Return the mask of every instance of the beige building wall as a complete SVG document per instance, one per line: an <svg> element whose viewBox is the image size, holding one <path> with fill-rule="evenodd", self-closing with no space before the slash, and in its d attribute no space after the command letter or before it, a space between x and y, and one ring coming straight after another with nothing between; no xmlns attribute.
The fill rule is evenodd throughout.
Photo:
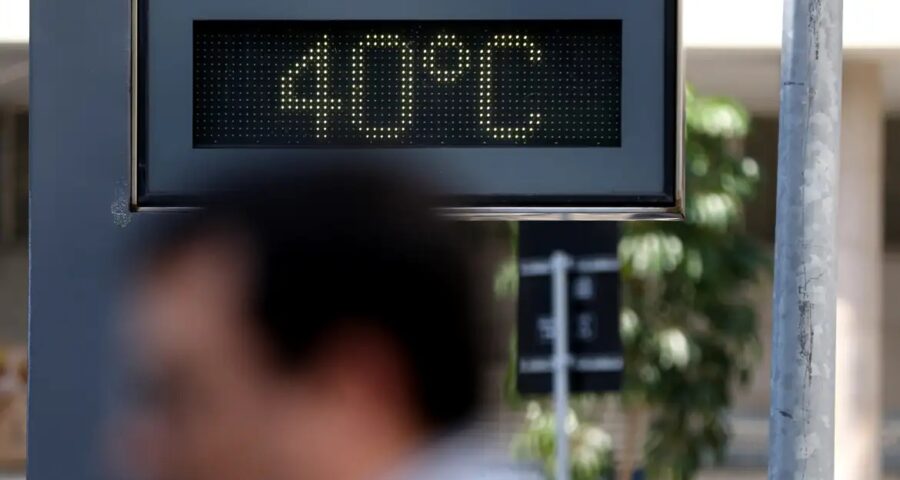
<svg viewBox="0 0 900 480"><path fill-rule="evenodd" d="M882 344L882 360L885 370L882 396L886 419L894 418L900 423L900 249L886 252L883 268L884 285L882 289L884 300L883 329L880 336ZM759 333L762 344L762 360L751 385L735 396L735 414L742 416L767 417L769 402L770 341L772 320L771 307L771 277L760 282L759 286L751 292L758 308L760 329Z"/></svg>
<svg viewBox="0 0 900 480"><path fill-rule="evenodd" d="M881 259L882 281L879 294L871 297L880 299L881 325L873 340L880 343L870 350L880 350L879 359L884 372L877 376L880 381L880 399L883 406L883 419L880 423L881 435L886 462L884 478L891 479L900 475L900 241L900 117L889 115L883 122L884 140L880 148L884 150L883 172L868 172L880 180L882 192L878 193L883 210L879 216L882 222L884 251ZM751 294L758 306L760 325L759 333L763 351L762 360L750 387L737 393L735 400L731 464L738 469L710 476L703 479L745 478L750 479L763 478L766 453L769 388L771 325L771 276L765 276ZM746 144L747 154L760 162L763 173L759 196L751 205L747 213L749 229L762 241L771 245L774 240L774 225L778 128L776 116L771 112L755 119L753 131ZM858 270L855 274L867 279L865 271ZM867 168L879 168L877 163L869 163ZM853 165L862 169L866 164ZM844 216L853 214L852 208Z"/></svg>
<svg viewBox="0 0 900 480"><path fill-rule="evenodd" d="M882 295L883 301L882 360L885 367L883 399L886 416L900 417L900 117L892 117L885 120L886 136L886 161L882 180L884 187L884 255ZM752 203L748 212L748 226L760 240L771 245L774 239L775 186L777 155L777 119L770 117L754 118L754 128L747 143L747 154L760 162L763 174L759 196ZM758 288L751 292L758 305L761 329L760 334L764 350L764 362L760 365L751 388L736 398L739 413L768 415L769 393L769 347L771 331L771 277L763 279Z"/></svg>

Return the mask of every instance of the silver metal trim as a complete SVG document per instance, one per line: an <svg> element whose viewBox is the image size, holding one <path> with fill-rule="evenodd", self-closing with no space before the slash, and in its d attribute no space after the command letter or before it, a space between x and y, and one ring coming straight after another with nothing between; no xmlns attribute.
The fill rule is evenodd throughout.
<svg viewBox="0 0 900 480"><path fill-rule="evenodd" d="M675 79L676 83L675 170L675 205L670 207L464 207L452 207L439 210L441 214L456 220L504 221L682 221L685 217L684 127L685 61L682 30L683 22L683 0L675 0L676 16L676 44ZM139 122L138 108L139 96L139 58L139 2L148 0L131 0L132 39L131 44L131 112L130 205L133 212L159 212L188 211L195 208L182 206L140 206L138 196L138 148Z"/></svg>
<svg viewBox="0 0 900 480"><path fill-rule="evenodd" d="M139 130L138 113L139 91L138 85L139 79L138 65L139 45L139 13L138 0L131 0L131 53L130 57L131 65L130 92L131 96L130 129L130 207L133 212L141 209L138 203L138 180L137 176L138 164L138 140Z"/></svg>
<svg viewBox="0 0 900 480"><path fill-rule="evenodd" d="M685 124L685 78L686 66L683 42L683 5L682 0L676 0L675 4L676 12L676 59L675 63L676 91L676 109L675 146L676 166L675 205L672 212L678 215L677 220L684 220L686 215L685 206L686 185L684 156Z"/></svg>
<svg viewBox="0 0 900 480"><path fill-rule="evenodd" d="M458 207L441 209L441 213L451 218L462 220L476 220L495 221L499 220L520 221L596 221L600 220L609 221L680 221L684 219L683 208L678 200L680 192L676 192L676 207L517 207Z"/></svg>

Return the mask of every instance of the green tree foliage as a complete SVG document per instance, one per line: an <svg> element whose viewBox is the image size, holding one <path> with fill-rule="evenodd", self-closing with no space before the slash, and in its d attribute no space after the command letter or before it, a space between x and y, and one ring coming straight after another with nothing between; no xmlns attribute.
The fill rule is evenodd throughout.
<svg viewBox="0 0 900 480"><path fill-rule="evenodd" d="M570 439L571 480L604 480L612 478L614 460L613 459L612 440L609 434L599 427L580 421L576 412L577 406L569 412L566 426ZM547 477L552 478L555 467L555 419L553 410L545 411L539 402L533 401L527 404L525 433L516 437L513 444L513 452L517 458L541 461Z"/></svg>
<svg viewBox="0 0 900 480"><path fill-rule="evenodd" d="M745 294L767 264L767 257L760 245L745 232L743 223L744 205L755 193L760 171L756 162L740 154L739 142L747 133L749 124L747 111L729 99L699 97L689 90L686 97L686 222L676 223L626 223L618 251L622 265L623 296L622 333L626 356L625 402L649 406L652 417L645 452L645 463L649 479L680 480L691 479L701 466L722 457L728 437L725 415L732 402L734 387L748 382L759 355L756 314Z"/></svg>
<svg viewBox="0 0 900 480"><path fill-rule="evenodd" d="M726 416L736 386L748 384L759 356L756 317L752 302L744 296L768 263L767 253L745 231L743 221L745 204L755 193L760 171L756 162L743 156L739 146L749 127L749 115L740 105L728 99L699 97L689 90L686 95L686 222L644 222L624 224L618 252L622 266L623 308L620 323L626 359L625 383L622 394L625 407L649 412L650 420L643 462L648 478L656 480L687 480L693 478L701 467L722 458L729 438ZM531 414L516 449L521 456L541 460L548 466L552 460L552 438L542 417ZM511 273L506 268L498 277L498 290L509 289ZM600 448L595 466L607 466L610 452ZM522 402L512 395L513 405Z"/></svg>

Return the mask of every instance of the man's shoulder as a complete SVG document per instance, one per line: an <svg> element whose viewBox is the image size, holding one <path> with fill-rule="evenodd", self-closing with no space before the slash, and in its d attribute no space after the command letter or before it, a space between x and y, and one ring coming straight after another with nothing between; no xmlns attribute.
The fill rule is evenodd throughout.
<svg viewBox="0 0 900 480"><path fill-rule="evenodd" d="M401 480L547 480L539 466L515 461L495 450L487 449L461 448L459 449L442 449L438 455L430 455L415 464L414 468L406 470L406 475L401 476Z"/></svg>
<svg viewBox="0 0 900 480"><path fill-rule="evenodd" d="M439 443L405 469L405 473L400 476L400 480L546 480L539 466L515 461L511 459L509 454L496 446L484 441L476 435L456 435Z"/></svg>
<svg viewBox="0 0 900 480"><path fill-rule="evenodd" d="M465 476L465 480L473 479L484 480L546 480L537 468L522 464L510 464L495 466L485 466L485 468L478 471L470 471ZM464 480L462 476L458 480Z"/></svg>
<svg viewBox="0 0 900 480"><path fill-rule="evenodd" d="M402 480L546 480L537 468L533 468L527 465L511 463L505 464L493 464L474 462L469 464L439 465L418 469L410 475L404 476Z"/></svg>

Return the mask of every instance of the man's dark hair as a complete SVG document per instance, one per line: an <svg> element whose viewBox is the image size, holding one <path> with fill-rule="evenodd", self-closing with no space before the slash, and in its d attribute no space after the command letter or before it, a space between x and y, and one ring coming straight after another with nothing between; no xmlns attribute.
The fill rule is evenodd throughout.
<svg viewBox="0 0 900 480"><path fill-rule="evenodd" d="M216 234L235 234L247 242L255 270L250 283L251 318L270 352L283 369L301 369L312 353L339 332L358 327L377 331L397 347L412 373L413 388L422 413L435 429L450 429L465 420L476 408L478 376L474 332L478 308L470 263L450 223L436 217L431 197L416 187L411 179L394 173L344 168L294 175L261 177L230 185L229 193L205 202L204 208L181 216L170 231L158 236L149 259L151 265L192 243Z"/></svg>

